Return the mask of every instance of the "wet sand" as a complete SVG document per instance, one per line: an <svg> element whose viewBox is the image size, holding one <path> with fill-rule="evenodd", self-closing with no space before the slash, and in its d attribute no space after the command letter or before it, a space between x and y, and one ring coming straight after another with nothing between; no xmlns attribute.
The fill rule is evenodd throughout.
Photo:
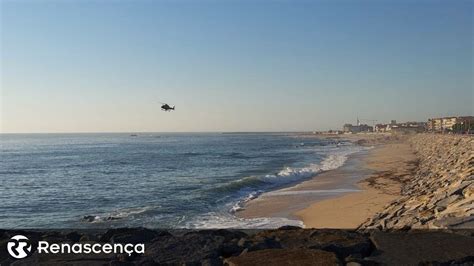
<svg viewBox="0 0 474 266"><path fill-rule="evenodd" d="M302 220L306 228L356 228L361 224L383 209L383 207L398 197L400 193L402 179L414 169L413 162L416 159L408 144L402 141L396 141L382 142L369 151L361 152L350 156L345 165L337 169L325 172L294 186L263 194L258 198L249 202L242 211L238 212L237 215L244 218L267 217L283 217Z"/></svg>
<svg viewBox="0 0 474 266"><path fill-rule="evenodd" d="M293 214L297 211L309 207L311 203L360 190L355 184L364 174L368 174L367 170L361 167L362 158L367 155L363 152L351 156L345 164L340 168L322 173L311 179L287 188L265 193L247 203L243 210L239 211L237 215L245 218L266 217L285 217L295 219L299 218Z"/></svg>

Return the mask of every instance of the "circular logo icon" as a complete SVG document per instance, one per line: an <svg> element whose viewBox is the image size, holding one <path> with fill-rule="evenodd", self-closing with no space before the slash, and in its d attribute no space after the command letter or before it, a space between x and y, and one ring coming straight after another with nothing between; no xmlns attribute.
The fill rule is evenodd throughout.
<svg viewBox="0 0 474 266"><path fill-rule="evenodd" d="M31 254L32 247L30 243L28 238L22 235L15 235L8 241L7 246L8 253L14 258L19 259L25 258Z"/></svg>

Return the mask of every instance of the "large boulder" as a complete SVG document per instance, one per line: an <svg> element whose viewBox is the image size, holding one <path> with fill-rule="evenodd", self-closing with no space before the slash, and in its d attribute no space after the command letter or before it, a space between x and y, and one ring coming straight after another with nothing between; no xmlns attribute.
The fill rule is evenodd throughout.
<svg viewBox="0 0 474 266"><path fill-rule="evenodd" d="M340 230L320 229L316 230L308 229L296 229L292 230L274 230L262 231L255 236L260 237L264 237L268 239L273 239L279 242L282 248L301 248L320 249L336 253L340 258L344 258L350 255L357 256L366 256L371 253L373 246L369 238L362 234L354 231L346 230Z"/></svg>
<svg viewBox="0 0 474 266"><path fill-rule="evenodd" d="M152 230L144 228L119 228L115 229L111 229L106 231L106 233L101 236L99 240L101 242L126 243L136 244L141 243L145 243L149 242L157 237L170 236L171 234L164 230Z"/></svg>
<svg viewBox="0 0 474 266"><path fill-rule="evenodd" d="M297 265L301 266L320 265L342 265L334 253L321 250L311 249L302 249L271 249L248 252L236 257L230 257L223 262L231 266L237 265L239 266L268 265Z"/></svg>
<svg viewBox="0 0 474 266"><path fill-rule="evenodd" d="M203 231L193 231L180 235L172 235L161 237L146 247L146 256L150 258L155 262L161 264L199 264L204 261L212 265L221 264L223 257L240 254L245 248L238 245L238 240L247 235L242 232L226 230L205 230Z"/></svg>
<svg viewBox="0 0 474 266"><path fill-rule="evenodd" d="M474 255L474 237L467 235L450 232L418 230L417 231L401 232L402 231L386 232L381 232L373 231L371 237L377 251L373 253L371 257L366 258L385 265L417 265L421 262L442 262L460 260Z"/></svg>

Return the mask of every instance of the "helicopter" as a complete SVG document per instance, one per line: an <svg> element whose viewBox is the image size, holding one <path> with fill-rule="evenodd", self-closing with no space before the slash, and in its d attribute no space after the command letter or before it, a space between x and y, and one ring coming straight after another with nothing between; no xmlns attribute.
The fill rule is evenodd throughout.
<svg viewBox="0 0 474 266"><path fill-rule="evenodd" d="M175 110L175 106L171 107L171 106L165 103L163 103L159 102L162 104L161 109L161 110L166 111L168 111Z"/></svg>

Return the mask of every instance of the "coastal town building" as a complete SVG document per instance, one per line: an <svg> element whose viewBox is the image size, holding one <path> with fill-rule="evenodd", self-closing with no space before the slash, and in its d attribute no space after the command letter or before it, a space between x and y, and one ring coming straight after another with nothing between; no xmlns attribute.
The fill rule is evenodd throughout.
<svg viewBox="0 0 474 266"><path fill-rule="evenodd" d="M441 130L442 118L430 118L432 119L428 119L427 126L428 131L439 131Z"/></svg>
<svg viewBox="0 0 474 266"><path fill-rule="evenodd" d="M343 132L346 133L372 132L381 133L401 133L405 134L410 133L418 133L427 131L431 132L450 133L455 133L470 134L474 133L474 116L450 116L452 117L431 118L426 122L407 122L399 123L395 120L392 120L387 124L380 123L373 126L369 126L365 124L361 124L359 119L357 119L357 124L353 125L349 123L343 125Z"/></svg>
<svg viewBox="0 0 474 266"><path fill-rule="evenodd" d="M397 124L396 120L391 120L390 124L376 124L374 128L374 131L380 133L387 132L391 131L392 127L392 126L396 126Z"/></svg>
<svg viewBox="0 0 474 266"><path fill-rule="evenodd" d="M343 132L346 133L352 133L369 132L373 132L373 127L365 124L355 125L349 124L345 124L343 127Z"/></svg>
<svg viewBox="0 0 474 266"><path fill-rule="evenodd" d="M427 126L428 131L435 132L443 132L462 131L460 132L469 131L474 125L474 116L455 116L451 117L432 118L428 119Z"/></svg>
<svg viewBox="0 0 474 266"><path fill-rule="evenodd" d="M387 132L387 129L388 125L386 124L376 124L374 127L374 132L382 133Z"/></svg>
<svg viewBox="0 0 474 266"><path fill-rule="evenodd" d="M379 124L375 125L374 130L375 132L382 133L386 132L401 133L415 133L422 132L426 130L426 123L422 122L413 122L397 123L396 120L391 120L391 124Z"/></svg>
<svg viewBox="0 0 474 266"><path fill-rule="evenodd" d="M426 129L426 123L418 122L410 122L406 123L398 124L392 127L391 130L392 133L401 133L405 134L410 133L420 133L425 131Z"/></svg>
<svg viewBox="0 0 474 266"><path fill-rule="evenodd" d="M346 133L352 133L369 132L373 132L373 127L366 124L361 124L358 118L357 121L357 125L353 125L348 123L343 125L343 132Z"/></svg>

